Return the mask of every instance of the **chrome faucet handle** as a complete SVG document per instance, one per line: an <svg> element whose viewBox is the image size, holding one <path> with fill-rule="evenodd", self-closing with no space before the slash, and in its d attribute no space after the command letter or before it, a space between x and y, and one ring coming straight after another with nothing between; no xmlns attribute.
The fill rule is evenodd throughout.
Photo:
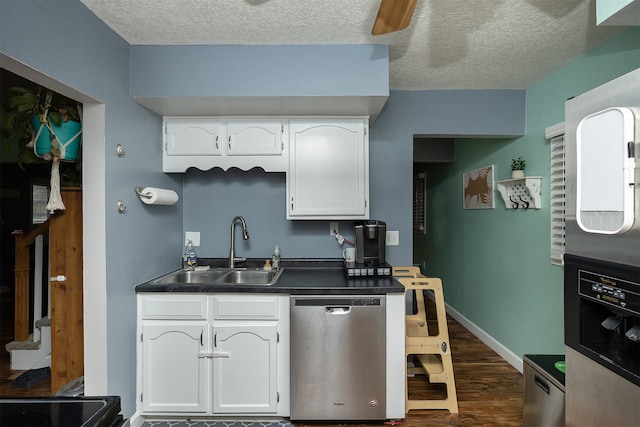
<svg viewBox="0 0 640 427"><path fill-rule="evenodd" d="M231 233L229 257L229 268L234 268L236 262L241 262L246 261L246 258L236 257L235 254L235 226L238 221L241 223L243 236L243 240L248 240L249 236L245 221L242 216L237 216L232 219L231 225Z"/></svg>

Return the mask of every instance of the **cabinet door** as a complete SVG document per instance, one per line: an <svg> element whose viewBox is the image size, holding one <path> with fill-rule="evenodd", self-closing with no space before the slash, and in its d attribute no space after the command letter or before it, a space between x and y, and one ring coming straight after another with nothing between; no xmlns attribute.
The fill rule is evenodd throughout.
<svg viewBox="0 0 640 427"><path fill-rule="evenodd" d="M325 120L312 120L290 121L290 165L287 177L287 219L367 219L369 214L368 200L369 182L367 119L336 119L329 122Z"/></svg>
<svg viewBox="0 0 640 427"><path fill-rule="evenodd" d="M202 118L194 118L190 119L180 118L174 119L165 119L165 149L168 156L218 156L222 154L220 140L222 130L222 122L218 120Z"/></svg>
<svg viewBox="0 0 640 427"><path fill-rule="evenodd" d="M284 152L284 142L283 138L284 130L284 126L282 120L265 120L231 120L227 122L227 155L232 156L274 155L279 156Z"/></svg>
<svg viewBox="0 0 640 427"><path fill-rule="evenodd" d="M207 411L207 385L210 381L209 366L206 351L208 345L207 338L207 322L177 321L149 321L142 324L142 408L144 412L180 413L184 412L197 413Z"/></svg>
<svg viewBox="0 0 640 427"><path fill-rule="evenodd" d="M268 322L236 321L232 322L216 322L214 326L213 379L213 413L275 413L277 409L277 322Z"/></svg>

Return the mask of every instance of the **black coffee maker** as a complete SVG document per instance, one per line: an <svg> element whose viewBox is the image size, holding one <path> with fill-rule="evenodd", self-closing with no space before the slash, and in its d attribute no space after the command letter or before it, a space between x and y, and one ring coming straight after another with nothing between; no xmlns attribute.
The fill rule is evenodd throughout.
<svg viewBox="0 0 640 427"><path fill-rule="evenodd" d="M356 253L356 263L368 266L376 266L385 263L386 233L386 222L375 220L368 220L360 222L354 222Z"/></svg>

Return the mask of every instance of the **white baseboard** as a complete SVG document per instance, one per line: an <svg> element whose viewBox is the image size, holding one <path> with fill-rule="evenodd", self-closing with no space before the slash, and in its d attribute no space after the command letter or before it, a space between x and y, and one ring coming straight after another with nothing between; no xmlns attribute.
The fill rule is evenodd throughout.
<svg viewBox="0 0 640 427"><path fill-rule="evenodd" d="M137 410L129 419L129 426L132 427L140 427L144 424L145 420L145 418L141 416L139 412Z"/></svg>
<svg viewBox="0 0 640 427"><path fill-rule="evenodd" d="M446 312L485 344L488 346L522 374L523 371L523 359L518 356L464 316L462 314L445 303L446 308Z"/></svg>

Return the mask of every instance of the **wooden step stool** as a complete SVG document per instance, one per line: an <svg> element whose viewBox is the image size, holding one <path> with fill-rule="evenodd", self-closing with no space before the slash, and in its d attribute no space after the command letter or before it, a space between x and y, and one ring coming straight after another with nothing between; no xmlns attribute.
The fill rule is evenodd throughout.
<svg viewBox="0 0 640 427"><path fill-rule="evenodd" d="M430 383L445 383L447 394L446 399L421 400L410 400L408 392L408 381L405 382L405 411L407 412L413 409L446 409L453 413L458 413L458 407L450 345L441 279L437 278L428 278L422 275L418 267L393 267L393 274L405 288L405 294L415 291L415 295L417 306L417 314L406 315L405 342L405 361L412 354L421 365L417 367L406 366L407 375L414 374L426 374ZM438 331L437 335L429 335L426 317L424 295L425 289L433 292L436 311L436 316Z"/></svg>

